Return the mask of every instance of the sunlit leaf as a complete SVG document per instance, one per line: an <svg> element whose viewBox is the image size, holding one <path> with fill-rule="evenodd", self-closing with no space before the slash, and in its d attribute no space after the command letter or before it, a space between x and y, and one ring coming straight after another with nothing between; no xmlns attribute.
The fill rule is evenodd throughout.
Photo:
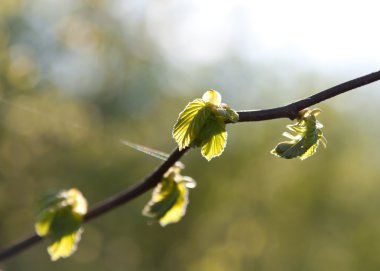
<svg viewBox="0 0 380 271"><path fill-rule="evenodd" d="M160 216L159 222L161 226L165 226L169 224L178 222L185 214L188 203L188 190L184 183L176 183L177 196L176 200L169 210L161 217Z"/></svg>
<svg viewBox="0 0 380 271"><path fill-rule="evenodd" d="M39 214L37 218L37 222L35 223L35 227L36 233L40 236L46 236L49 232L51 223L54 217L54 213L53 211L48 209L41 212Z"/></svg>
<svg viewBox="0 0 380 271"><path fill-rule="evenodd" d="M82 193L77 189L75 188L73 188L67 191L67 203L72 206L74 212L81 215L85 215L86 214L88 209L88 205L87 201L84 197Z"/></svg>
<svg viewBox="0 0 380 271"><path fill-rule="evenodd" d="M205 92L202 97L202 100L208 103L210 103L216 106L220 106L221 104L222 98L220 94L220 93L215 90L212 89Z"/></svg>
<svg viewBox="0 0 380 271"><path fill-rule="evenodd" d="M172 180L165 178L156 186L153 192L151 202L145 207L143 211L144 215L157 218L161 218L175 203L178 197L179 191L178 191L176 183Z"/></svg>
<svg viewBox="0 0 380 271"><path fill-rule="evenodd" d="M49 241L48 251L53 261L70 256L76 250L80 237L82 231L81 227L83 222L83 217L87 211L87 202L79 190L73 188L66 191L62 191L56 194L52 194L45 197L40 201L39 212L36 220L35 227L36 232L39 236L46 237Z"/></svg>
<svg viewBox="0 0 380 271"><path fill-rule="evenodd" d="M177 164L168 170L159 184L154 189L151 199L143 209L143 215L154 218L158 221L161 226L165 226L169 224L178 222L185 214L188 203L188 188L195 188L195 182L192 178L180 175L180 171L183 167L182 164Z"/></svg>
<svg viewBox="0 0 380 271"><path fill-rule="evenodd" d="M325 147L326 145L326 141L321 130L323 126L315 117L320 113L319 109L310 110L306 109L301 112L301 115L296 124L292 125L287 125L288 129L296 133L295 135L286 132L282 134L291 140L291 141L282 142L277 145L275 149L272 150L271 153L279 157L283 158L290 159L298 157L303 160L309 157L315 153L321 141Z"/></svg>
<svg viewBox="0 0 380 271"><path fill-rule="evenodd" d="M227 134L225 127L225 121L237 122L239 118L238 114L226 104L221 103L221 96L216 90L208 90L202 97L202 99L197 99L187 105L185 109L181 112L173 130L173 136L177 143L180 150L186 147L202 147L202 155L208 160L220 155L226 146Z"/></svg>
<svg viewBox="0 0 380 271"><path fill-rule="evenodd" d="M213 158L221 155L226 145L227 139L227 133L225 129L225 124L223 120L219 118L210 118L201 133L199 139L202 143L201 144L202 147L201 152L204 157L209 161Z"/></svg>
<svg viewBox="0 0 380 271"><path fill-rule="evenodd" d="M76 231L70 234L68 234L64 236L55 242L48 246L48 252L51 257L51 260L54 261L58 260L60 258L66 258L72 255L76 250L81 237L81 234L83 230L81 228Z"/></svg>
<svg viewBox="0 0 380 271"><path fill-rule="evenodd" d="M189 146L192 141L197 137L200 131L203 127L206 121L210 114L210 110L209 107L206 107L206 103L200 99L196 99L188 104L185 108L179 115L179 117L173 129L173 136L176 141L178 145L180 150L184 148Z"/></svg>

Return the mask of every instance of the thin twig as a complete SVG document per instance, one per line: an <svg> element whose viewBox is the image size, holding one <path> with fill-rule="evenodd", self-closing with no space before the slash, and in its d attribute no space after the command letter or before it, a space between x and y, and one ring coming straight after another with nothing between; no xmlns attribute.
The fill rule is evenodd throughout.
<svg viewBox="0 0 380 271"><path fill-rule="evenodd" d="M166 171L178 161L190 148L186 148L180 151L176 148L165 161L148 176L145 180L125 191L117 195L111 197L95 205L85 216L84 220L89 221L119 206L126 203L144 193L154 187L159 183Z"/></svg>
<svg viewBox="0 0 380 271"><path fill-rule="evenodd" d="M131 187L125 191L121 192L121 193L108 198L105 200L100 202L88 211L84 218L84 221L87 222L119 206L126 203L144 193L154 187L161 180L164 173L190 149L186 148L180 151L176 148L164 162L157 168L144 180L136 185ZM0 251L0 261L10 257L35 244L44 239L36 234L34 234L17 243L6 248Z"/></svg>
<svg viewBox="0 0 380 271"><path fill-rule="evenodd" d="M2 261L28 248L42 240L42 237L41 237L36 234L35 234L26 238L21 241L10 246L4 249L0 252L0 260Z"/></svg>
<svg viewBox="0 0 380 271"><path fill-rule="evenodd" d="M270 109L258 110L250 111L239 111L239 122L243 122L258 121L268 120L280 118L288 118L292 120L298 116L298 112L306 108L314 105L338 95L343 93L360 87L374 82L380 80L380 71L378 71L373 73L348 81L325 90L317 93L304 99L291 103L287 105Z"/></svg>
<svg viewBox="0 0 380 271"><path fill-rule="evenodd" d="M284 106L270 109L249 111L239 111L239 122L258 121L268 120L280 118L285 118L294 119L298 116L298 112L303 109L321 102L343 93L371 83L380 80L380 71L372 73L341 84L320 92L311 96ZM146 192L157 185L166 171L178 161L189 149L187 148L180 151L176 149L172 152L168 158L145 179L136 185L95 205L84 217L85 222L91 221L95 218L104 214L128 202ZM39 242L43 239L36 234L27 238L0 251L0 261L8 258Z"/></svg>

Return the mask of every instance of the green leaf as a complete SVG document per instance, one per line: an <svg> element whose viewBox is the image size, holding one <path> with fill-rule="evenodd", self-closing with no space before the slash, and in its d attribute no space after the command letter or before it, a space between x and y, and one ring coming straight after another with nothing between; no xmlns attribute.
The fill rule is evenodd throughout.
<svg viewBox="0 0 380 271"><path fill-rule="evenodd" d="M87 202L79 190L73 188L66 191L62 191L56 194L52 194L45 197L40 201L39 212L36 220L35 227L36 233L40 236L47 237L50 242L48 247L48 251L53 261L70 256L76 250L82 230L83 217L87 210Z"/></svg>
<svg viewBox="0 0 380 271"><path fill-rule="evenodd" d="M54 217L54 213L53 210L48 210L50 209L40 212L37 218L37 222L35 224L35 229L36 233L40 236L46 236L49 232L51 223Z"/></svg>
<svg viewBox="0 0 380 271"><path fill-rule="evenodd" d="M228 120L234 123L238 122L239 118L239 116L237 112L229 107L227 104L223 103L217 108L216 112L217 112L216 116L221 117L224 121Z"/></svg>
<svg viewBox="0 0 380 271"><path fill-rule="evenodd" d="M292 140L279 143L271 152L273 154L279 157L283 158L290 159L298 157L303 160L309 157L315 153L321 141L326 147L326 140L323 136L321 129L324 126L316 120L316 116L320 113L319 109L310 110L306 109L301 112L301 115L296 124L287 126L288 129L296 133L295 135L290 134L286 132L282 135Z"/></svg>
<svg viewBox="0 0 380 271"><path fill-rule="evenodd" d="M153 192L151 201L146 206L143 211L143 214L147 216L157 218L159 219L165 215L165 213L169 211L176 202L179 195L179 191L176 182L170 179L163 179L156 187Z"/></svg>
<svg viewBox="0 0 380 271"><path fill-rule="evenodd" d="M221 155L226 145L227 139L227 134L224 121L219 118L213 117L209 119L198 140L200 140L202 148L201 151L202 155L209 161L213 158Z"/></svg>
<svg viewBox="0 0 380 271"><path fill-rule="evenodd" d="M66 258L70 256L75 252L83 230L81 227L83 220L82 215L72 211L71 207L69 206L64 208L57 211L51 225L49 238L51 242L48 247L48 253L50 254L52 262L61 258Z"/></svg>
<svg viewBox="0 0 380 271"><path fill-rule="evenodd" d="M239 118L239 117L238 113L234 110L228 107L225 109L227 113L227 117L230 121L234 123L238 122Z"/></svg>
<svg viewBox="0 0 380 271"><path fill-rule="evenodd" d="M173 129L173 137L176 141L180 150L189 146L202 148L202 154L208 161L222 153L226 145L227 139L227 133L225 127L225 122L228 120L232 122L237 122L239 118L238 114L226 104L221 103L221 96L216 90L208 90L202 97L202 99L197 99L187 105L185 109L181 112L177 121Z"/></svg>
<svg viewBox="0 0 380 271"><path fill-rule="evenodd" d="M180 175L180 171L183 167L182 164L177 164L168 170L159 184L155 188L152 194L151 200L146 205L143 210L143 215L154 218L158 221L161 226L165 226L169 224L178 222L185 214L188 203L188 188L192 188L195 187L195 182L192 178Z"/></svg>
<svg viewBox="0 0 380 271"><path fill-rule="evenodd" d="M49 238L55 241L66 235L71 234L76 231L81 227L83 220L83 216L73 211L71 206L65 206L54 211L54 217L50 223L49 232Z"/></svg>
<svg viewBox="0 0 380 271"><path fill-rule="evenodd" d="M187 206L188 204L188 190L184 183L177 183L176 186L177 186L176 190L178 191L178 195L175 202L174 203L168 211L161 217L160 216L159 222L161 226L165 226L169 224L178 222L185 215Z"/></svg>
<svg viewBox="0 0 380 271"><path fill-rule="evenodd" d="M81 228L76 231L70 234L68 234L59 239L48 246L48 252L51 257L51 260L54 261L58 260L60 258L66 258L72 255L76 250L81 237L81 234L83 230Z"/></svg>
<svg viewBox="0 0 380 271"><path fill-rule="evenodd" d="M189 146L192 141L196 138L203 127L206 121L210 114L209 107L206 107L206 103L200 99L196 99L188 104L185 108L179 115L179 117L173 129L173 136L176 141L178 145L180 150L184 148Z"/></svg>

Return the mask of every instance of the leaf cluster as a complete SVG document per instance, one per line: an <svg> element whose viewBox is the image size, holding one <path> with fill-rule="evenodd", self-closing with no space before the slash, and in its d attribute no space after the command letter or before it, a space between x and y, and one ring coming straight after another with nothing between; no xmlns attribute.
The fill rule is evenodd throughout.
<svg viewBox="0 0 380 271"><path fill-rule="evenodd" d="M239 118L238 114L226 104L221 103L221 96L216 90L208 90L202 97L202 99L196 99L188 104L185 108L179 115L178 119L173 129L173 137L177 143L180 150L189 147L201 147L201 154L209 161L213 158L222 154L227 142L227 133L225 125L225 121L237 122Z"/></svg>
<svg viewBox="0 0 380 271"><path fill-rule="evenodd" d="M153 191L151 199L146 205L143 210L143 214L146 216L151 217L157 220L161 226L165 226L171 223L176 223L185 215L187 206L189 201L188 198L188 189L196 187L196 182L190 177L181 175L180 173L184 166L181 162L178 162L166 172L161 181L155 188Z"/></svg>
<svg viewBox="0 0 380 271"><path fill-rule="evenodd" d="M270 152L279 157L289 159L295 158L297 157L303 160L315 154L320 142L326 147L327 141L323 135L321 128L324 126L315 118L321 111L318 109L309 110L311 109L305 109L298 114L300 115L296 123L292 125L288 125L287 128L291 131L295 133L295 135L285 132L282 134L286 137L290 139L290 141L281 142Z"/></svg>
<svg viewBox="0 0 380 271"><path fill-rule="evenodd" d="M78 243L80 239L82 231L83 216L87 211L87 202L80 191L74 188L71 189L58 192L58 193L45 196L39 203L39 212L36 219L35 228L37 234L42 237L46 237L49 241L48 252L53 261L71 256L76 251Z"/></svg>

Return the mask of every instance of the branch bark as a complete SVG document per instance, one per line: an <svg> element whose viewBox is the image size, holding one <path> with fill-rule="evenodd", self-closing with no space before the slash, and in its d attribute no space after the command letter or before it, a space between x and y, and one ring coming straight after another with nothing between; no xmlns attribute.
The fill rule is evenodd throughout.
<svg viewBox="0 0 380 271"><path fill-rule="evenodd" d="M380 71L378 71L373 73L348 81L325 90L303 99L289 104L284 106L268 109L251 111L239 111L239 122L259 121L275 119L280 118L288 118L292 120L298 116L298 112L306 108L314 105L331 98L349 91L374 82L380 80Z"/></svg>
<svg viewBox="0 0 380 271"><path fill-rule="evenodd" d="M238 111L239 117L239 122L259 121L283 118L295 119L298 115L299 111L346 92L374 82L380 80L380 70L373 73L354 79L330 88L303 99L284 106L269 109L249 111ZM149 176L139 183L120 193L104 200L93 206L85 216L83 221L88 222L128 202L146 192L156 186L160 181L165 172L178 161L190 149L187 148L180 151L177 147L165 161L152 172ZM34 234L0 251L0 262L28 248L42 240L38 235Z"/></svg>

